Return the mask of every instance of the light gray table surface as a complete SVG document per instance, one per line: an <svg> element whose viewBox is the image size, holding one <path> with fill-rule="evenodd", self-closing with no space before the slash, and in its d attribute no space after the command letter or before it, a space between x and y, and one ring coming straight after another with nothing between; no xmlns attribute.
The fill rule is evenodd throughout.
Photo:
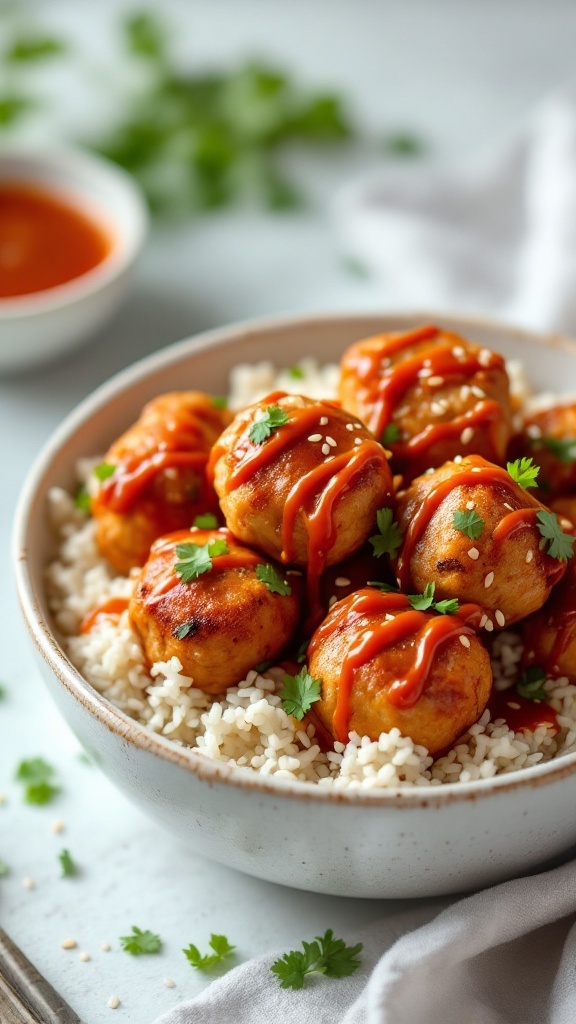
<svg viewBox="0 0 576 1024"><path fill-rule="evenodd" d="M356 279L345 270L327 210L334 190L359 168L358 156L308 162L303 170L313 201L311 209L288 218L251 212L220 214L195 222L154 229L138 269L131 296L112 324L88 345L53 365L0 380L0 446L2 465L0 493L0 641L3 654L0 680L7 690L0 711L0 856L10 867L10 875L0 880L0 918L2 925L87 1024L110 1020L109 997L115 993L121 1000L117 1018L128 1024L150 1024L158 1014L201 990L206 981L189 967L180 949L191 942L204 948L211 932L224 933L238 948L238 961L271 949L289 949L331 926L339 935L403 905L311 895L261 882L195 856L128 803L97 770L78 761L79 747L46 695L19 614L12 583L9 548L14 506L26 473L46 438L74 405L110 375L142 355L204 328L270 313L390 308L395 298L368 280ZM352 97L361 116L371 127L408 125L426 134L434 144L433 162L444 166L500 143L543 94L561 85L572 71L576 8L568 3L511 2L503 4L417 0L411 3L327 0L315 4L274 0L217 0L209 5L173 3L166 8L190 27L190 49L196 57L222 60L250 50L264 52L296 69L311 82L332 82ZM62 794L47 807L25 806L13 774L20 759L41 755L57 768ZM77 4L54 0L49 18L103 48L105 18L127 5L104 3L80 16ZM165 944L159 956L132 958L120 950L118 939L134 925L160 933ZM82 869L78 878L61 880L57 856L66 846ZM77 949L64 952L59 943L68 936L77 939ZM65 823L62 834L51 831L55 820Z"/></svg>

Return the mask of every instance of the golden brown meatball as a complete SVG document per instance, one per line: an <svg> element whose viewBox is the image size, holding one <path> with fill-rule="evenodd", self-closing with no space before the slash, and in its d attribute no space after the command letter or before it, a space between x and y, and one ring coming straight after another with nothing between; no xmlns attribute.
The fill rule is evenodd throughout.
<svg viewBox="0 0 576 1024"><path fill-rule="evenodd" d="M145 562L153 540L162 534L192 525L195 516L201 513L218 511L217 499L205 471L210 449L232 417L226 409L216 408L210 396L197 392L172 392L160 396L146 405L138 421L113 443L105 457L105 463L115 467L114 473L103 481L91 504L97 522L96 537L102 553L122 573Z"/></svg>
<svg viewBox="0 0 576 1024"><path fill-rule="evenodd" d="M309 588L314 589L323 567L339 562L359 549L370 533L377 510L391 501L392 479L385 450L359 422L333 404L278 392L240 413L224 432L213 450L211 458L215 487L229 529L244 542L283 562L307 567Z"/></svg>
<svg viewBox="0 0 576 1024"><path fill-rule="evenodd" d="M569 402L552 406L530 414L524 419L523 440L519 454L532 456L535 463L540 466L539 482L543 489L542 500L549 501L552 497L576 494L576 403Z"/></svg>
<svg viewBox="0 0 576 1024"><path fill-rule="evenodd" d="M434 582L436 599L454 598L480 604L486 612L482 624L489 632L518 621L540 608L565 571L567 558L552 557L547 550L550 546L541 532L538 513L552 516L559 529L569 524L559 521L511 477L507 471L477 456L470 456L459 462L451 462L416 479L398 498L398 522L405 536L396 567L401 589L423 591L427 583Z"/></svg>
<svg viewBox="0 0 576 1024"><path fill-rule="evenodd" d="M487 703L493 681L489 656L470 625L455 615L438 615L413 610L404 595L364 589L337 603L313 636L308 650L310 674L322 683L321 699L313 706L318 718L337 740L345 743L351 730L376 741L380 734L394 728L434 753L444 749L480 717Z"/></svg>
<svg viewBox="0 0 576 1024"><path fill-rule="evenodd" d="M185 674L193 678L195 686L208 693L218 693L245 678L247 672L259 662L276 658L292 637L299 619L300 601L299 576L286 576L260 556L236 541L227 529L181 531L159 538L153 545L136 585L129 606L130 621L140 640L149 663L178 656Z"/></svg>
<svg viewBox="0 0 576 1024"><path fill-rule="evenodd" d="M507 374L502 356L471 343L460 336L431 325L402 333L383 334L360 341L347 350L341 363L340 399L344 408L360 418L377 437L391 449L393 472L402 473L407 480L460 454L477 453L497 463L503 462L511 434L512 415Z"/></svg>
<svg viewBox="0 0 576 1024"><path fill-rule="evenodd" d="M546 675L554 677L567 676L571 683L576 683L576 562L573 558L569 563L565 576L555 588L543 608L528 619L523 625L523 633L525 644L524 658L527 665L537 665L545 670Z"/></svg>

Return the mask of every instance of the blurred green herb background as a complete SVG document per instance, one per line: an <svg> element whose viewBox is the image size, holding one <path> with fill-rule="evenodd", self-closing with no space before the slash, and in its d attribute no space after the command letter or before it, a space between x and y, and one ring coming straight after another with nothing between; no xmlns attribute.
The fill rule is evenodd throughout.
<svg viewBox="0 0 576 1024"><path fill-rule="evenodd" d="M251 201L273 210L288 210L300 207L305 199L287 171L283 157L288 147L343 147L360 134L344 99L330 91L309 91L282 69L261 61L251 61L235 67L200 73L179 68L171 49L172 29L159 15L144 11L132 13L119 25L125 61L133 65L141 83L136 95L130 88L116 98L117 119L103 135L75 139L121 165L138 180L154 213L190 214ZM21 19L13 16L17 6L12 2L0 7L7 40L0 50L0 141L43 104L38 70L70 56L71 45L65 40L38 31L23 31ZM408 131L384 135L377 147L386 157L411 158L421 156L425 148L421 140Z"/></svg>

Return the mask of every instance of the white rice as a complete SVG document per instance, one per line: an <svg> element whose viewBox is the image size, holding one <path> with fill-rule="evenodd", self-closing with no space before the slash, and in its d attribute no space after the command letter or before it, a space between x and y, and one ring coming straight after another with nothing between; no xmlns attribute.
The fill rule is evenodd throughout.
<svg viewBox="0 0 576 1024"><path fill-rule="evenodd" d="M279 695L284 671L274 667L259 675L254 669L243 680L216 699L196 688L176 657L154 664L148 672L140 643L131 630L126 611L117 619L105 618L86 633L78 633L83 616L113 597L130 597L137 569L129 578L117 575L100 555L94 537L94 523L78 511L70 494L55 487L50 494L50 515L59 543L58 557L47 570L47 588L51 610L68 656L89 683L118 707L153 731L178 743L193 747L206 757L265 774L342 789L386 789L418 785L429 786L486 779L524 768L576 750L576 688L564 678L545 682L550 702L558 716L559 732L544 724L533 732L513 732L501 718L491 722L488 709L449 752L435 761L428 751L394 729L374 741L353 733L346 745L336 742L332 751L324 753L316 741L314 727L297 721L284 711ZM278 374L270 363L236 367L231 380L231 408L239 408L278 388L317 397L333 397L338 371L336 367L318 368L313 360L301 361L302 378L285 371ZM503 632L494 639L493 650L494 685L499 690L515 685L522 645L515 633ZM86 476L93 464L80 467L81 478Z"/></svg>

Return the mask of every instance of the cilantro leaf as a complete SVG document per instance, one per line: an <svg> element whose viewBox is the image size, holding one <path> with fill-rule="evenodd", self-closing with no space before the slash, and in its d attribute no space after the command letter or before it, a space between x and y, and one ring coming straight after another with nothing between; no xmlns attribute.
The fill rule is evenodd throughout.
<svg viewBox="0 0 576 1024"><path fill-rule="evenodd" d="M532 457L524 457L507 463L507 470L512 479L524 489L528 489L533 487L537 487L537 479L539 472L539 467L534 464Z"/></svg>
<svg viewBox="0 0 576 1024"><path fill-rule="evenodd" d="M264 584L271 593L276 593L283 596L291 595L291 586L285 581L281 575L272 565L259 563L256 567L255 571L257 579Z"/></svg>
<svg viewBox="0 0 576 1024"><path fill-rule="evenodd" d="M283 703L284 711L298 720L302 720L304 715L321 696L321 682L310 675L305 664L297 675L284 674L284 685L279 695Z"/></svg>
<svg viewBox="0 0 576 1024"><path fill-rule="evenodd" d="M384 581L367 581L367 585L374 588L379 590L384 593L399 593L399 588L396 586L388 583Z"/></svg>
<svg viewBox="0 0 576 1024"><path fill-rule="evenodd" d="M10 873L10 869L8 865L0 858L0 878L5 877Z"/></svg>
<svg viewBox="0 0 576 1024"><path fill-rule="evenodd" d="M24 785L24 799L26 803L41 805L49 802L60 792L59 787L53 785L50 780L54 774L54 769L40 757L20 762L16 774L16 779Z"/></svg>
<svg viewBox="0 0 576 1024"><path fill-rule="evenodd" d="M228 553L228 548L224 540L217 539L204 545L199 545L188 542L176 545L175 551L178 559L174 568L175 572L185 584L197 579L200 575L212 569L212 557Z"/></svg>
<svg viewBox="0 0 576 1024"><path fill-rule="evenodd" d="M194 618L182 623L175 627L172 634L176 639L181 640L185 639L186 637L194 635L200 629L200 620Z"/></svg>
<svg viewBox="0 0 576 1024"><path fill-rule="evenodd" d="M569 464L576 462L576 438L558 438L550 436L544 436L538 439L538 445L542 445L552 452L562 463Z"/></svg>
<svg viewBox="0 0 576 1024"><path fill-rule="evenodd" d="M76 492L74 499L74 504L76 508L88 515L91 513L91 499L89 493L85 486L80 486Z"/></svg>
<svg viewBox="0 0 576 1024"><path fill-rule="evenodd" d="M360 965L359 955L363 947L361 942L350 948L342 939L334 939L332 930L328 929L323 937L317 936L313 942L302 941L303 951L296 950L286 953L269 968L278 978L282 988L302 989L307 975L316 972L332 978L342 978L352 975Z"/></svg>
<svg viewBox="0 0 576 1024"><path fill-rule="evenodd" d="M35 35L17 37L3 55L5 61L12 63L37 62L55 56L59 56L67 50L63 41L54 37Z"/></svg>
<svg viewBox="0 0 576 1024"><path fill-rule="evenodd" d="M299 646L296 657L297 664L303 664L306 660L307 651L309 644L309 640L305 639Z"/></svg>
<svg viewBox="0 0 576 1024"><path fill-rule="evenodd" d="M248 435L250 440L254 443L260 445L271 435L272 431L284 425L288 422L289 418L288 414L280 407L276 405L268 406L264 414L261 414L259 419L254 422L250 428Z"/></svg>
<svg viewBox="0 0 576 1024"><path fill-rule="evenodd" d="M375 556L379 557L383 554L389 554L393 559L396 555L402 543L403 537L399 524L394 520L391 508L383 508L378 511L376 516L378 529L380 533L369 538L370 543L373 547Z"/></svg>
<svg viewBox="0 0 576 1024"><path fill-rule="evenodd" d="M166 34L163 25L154 15L147 11L142 11L129 16L124 25L124 34L130 51L135 55L162 64L166 54Z"/></svg>
<svg viewBox="0 0 576 1024"><path fill-rule="evenodd" d="M413 595L408 595L408 600L414 610L423 611L430 609L441 614L455 614L459 608L459 603L458 599L446 599L436 602L434 601L435 585L434 581L426 584L423 594Z"/></svg>
<svg viewBox="0 0 576 1024"><path fill-rule="evenodd" d="M218 528L218 521L216 516L212 513L204 513L196 516L193 523L193 527L200 529L214 529Z"/></svg>
<svg viewBox="0 0 576 1024"><path fill-rule="evenodd" d="M399 441L401 434L400 428L394 423L389 423L385 428L382 435L381 442L385 447Z"/></svg>
<svg viewBox="0 0 576 1024"><path fill-rule="evenodd" d="M458 510L454 512L452 525L454 529L464 534L472 540L476 540L481 536L485 522L474 510L470 511Z"/></svg>
<svg viewBox="0 0 576 1024"><path fill-rule="evenodd" d="M132 926L132 934L127 936L120 937L120 943L124 951L134 955L151 954L155 954L159 952L162 945L162 941L158 935L148 930L142 930L135 926Z"/></svg>
<svg viewBox="0 0 576 1024"><path fill-rule="evenodd" d="M456 614L459 609L459 600L455 598L453 599L446 599L433 603L433 609L440 614Z"/></svg>
<svg viewBox="0 0 576 1024"><path fill-rule="evenodd" d="M526 699L549 701L549 696L544 687L546 679L546 674L543 668L536 665L532 665L525 671L515 685L515 689L520 696Z"/></svg>
<svg viewBox="0 0 576 1024"><path fill-rule="evenodd" d="M254 666L254 671L260 674L266 671L272 664L272 660L267 660L260 662Z"/></svg>
<svg viewBox="0 0 576 1024"><path fill-rule="evenodd" d="M61 877L73 877L78 873L78 869L67 849L63 849L59 855L58 859L59 859L62 869L62 873Z"/></svg>
<svg viewBox="0 0 576 1024"><path fill-rule="evenodd" d="M291 378L295 380L300 380L305 378L305 372L302 367L296 364L288 369L288 373Z"/></svg>
<svg viewBox="0 0 576 1024"><path fill-rule="evenodd" d="M561 561L566 561L572 556L575 538L563 532L560 526L557 515L550 511L542 509L537 512L538 529L544 540L544 548L551 557Z"/></svg>
<svg viewBox="0 0 576 1024"><path fill-rule="evenodd" d="M93 471L94 475L101 483L113 475L117 468L114 464L107 462L102 462L95 467Z"/></svg>
<svg viewBox="0 0 576 1024"><path fill-rule="evenodd" d="M0 95L0 128L5 128L17 122L24 113L35 106L34 100L25 95L12 92Z"/></svg>
<svg viewBox="0 0 576 1024"><path fill-rule="evenodd" d="M196 945L190 944L183 952L190 964L197 969L202 970L208 970L217 965L227 958L233 955L236 947L230 944L227 938L223 935L212 934L209 941L209 945L214 952L211 954L201 955Z"/></svg>
<svg viewBox="0 0 576 1024"><path fill-rule="evenodd" d="M212 396L211 403L214 408L221 409L226 409L228 406L228 400L226 396Z"/></svg>

